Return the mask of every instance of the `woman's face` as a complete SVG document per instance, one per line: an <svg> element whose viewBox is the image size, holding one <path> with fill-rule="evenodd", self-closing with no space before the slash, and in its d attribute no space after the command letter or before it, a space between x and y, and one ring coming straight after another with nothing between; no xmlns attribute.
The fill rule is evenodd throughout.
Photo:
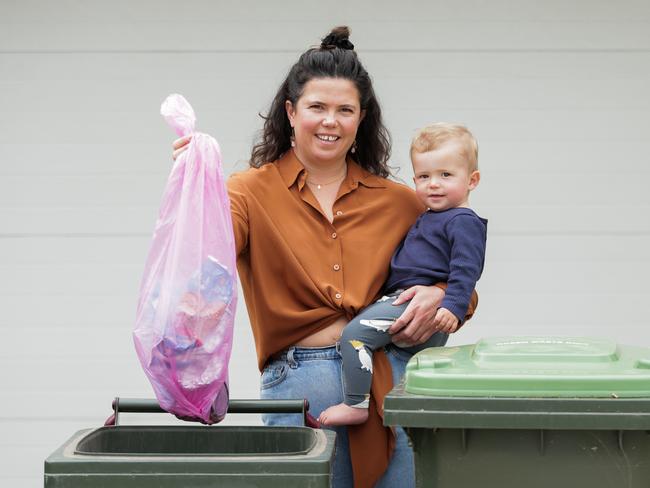
<svg viewBox="0 0 650 488"><path fill-rule="evenodd" d="M295 149L300 161L315 164L324 164L340 162L345 158L356 137L357 130L364 114L361 110L358 90L353 82L346 78L314 78L306 83L302 94L295 104L287 100L285 106L290 123L295 133Z"/></svg>

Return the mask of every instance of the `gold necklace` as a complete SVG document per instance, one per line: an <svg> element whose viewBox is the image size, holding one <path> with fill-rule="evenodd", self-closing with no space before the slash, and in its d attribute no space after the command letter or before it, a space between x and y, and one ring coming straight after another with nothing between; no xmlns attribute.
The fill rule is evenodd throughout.
<svg viewBox="0 0 650 488"><path fill-rule="evenodd" d="M316 185L317 190L321 190L322 186L326 186L334 183L342 181L346 176L347 174L347 166L346 168L346 173L341 176L340 176L333 180L327 182L319 183L316 182L308 178L307 177L306 182L313 185Z"/></svg>

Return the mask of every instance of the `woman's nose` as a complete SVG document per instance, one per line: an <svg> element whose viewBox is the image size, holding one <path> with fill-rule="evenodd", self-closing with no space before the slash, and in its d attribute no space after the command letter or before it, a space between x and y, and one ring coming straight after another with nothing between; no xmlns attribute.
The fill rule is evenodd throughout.
<svg viewBox="0 0 650 488"><path fill-rule="evenodd" d="M335 117L334 114L326 114L323 120L323 125L328 126L332 126L336 125L337 122Z"/></svg>

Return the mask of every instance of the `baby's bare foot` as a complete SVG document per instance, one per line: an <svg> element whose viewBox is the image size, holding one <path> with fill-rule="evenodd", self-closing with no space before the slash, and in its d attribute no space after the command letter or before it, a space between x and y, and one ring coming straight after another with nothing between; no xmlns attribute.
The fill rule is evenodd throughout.
<svg viewBox="0 0 650 488"><path fill-rule="evenodd" d="M364 423L368 418L368 408L355 408L342 403L331 407L330 407L321 413L318 419L321 424L329 426L346 425L352 425Z"/></svg>

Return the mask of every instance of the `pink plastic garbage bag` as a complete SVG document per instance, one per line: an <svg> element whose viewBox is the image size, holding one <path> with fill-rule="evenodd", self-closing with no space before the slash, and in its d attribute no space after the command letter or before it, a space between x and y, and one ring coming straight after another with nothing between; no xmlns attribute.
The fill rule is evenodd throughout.
<svg viewBox="0 0 650 488"><path fill-rule="evenodd" d="M215 424L224 418L228 406L228 363L231 351L237 288L235 266L235 249L229 202L222 173L220 148L216 140L207 134L194 132L195 116L192 107L181 95L170 95L161 106L161 114L178 135L194 134L187 150L178 157L167 182L141 284L134 335L137 354L162 408L181 418Z"/></svg>

